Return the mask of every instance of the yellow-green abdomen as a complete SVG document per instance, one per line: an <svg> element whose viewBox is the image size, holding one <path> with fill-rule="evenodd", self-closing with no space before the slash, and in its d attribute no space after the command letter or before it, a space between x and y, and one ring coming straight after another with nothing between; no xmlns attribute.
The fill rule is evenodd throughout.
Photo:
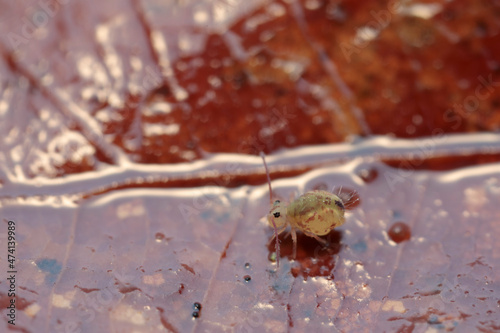
<svg viewBox="0 0 500 333"><path fill-rule="evenodd" d="M345 222L344 213L345 209L341 199L337 196L329 192L323 191L313 191L305 193L287 207L287 218L290 224L307 234L314 234L320 236L328 234L332 229L341 225Z"/></svg>

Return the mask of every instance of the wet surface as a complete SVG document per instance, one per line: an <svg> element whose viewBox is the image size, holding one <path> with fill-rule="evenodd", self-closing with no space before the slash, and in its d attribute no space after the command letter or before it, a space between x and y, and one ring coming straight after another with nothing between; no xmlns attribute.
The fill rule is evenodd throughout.
<svg viewBox="0 0 500 333"><path fill-rule="evenodd" d="M257 2L131 1L93 2L4 2L0 16L0 141L0 219L17 221L17 329L24 332L56 332L108 330L193 332L216 331L427 331L431 330L498 331L500 249L495 237L500 233L499 124L499 44L498 5L474 1L400 4L402 8L389 8L387 2ZM292 240L285 233L281 235L281 261L277 270L271 228L260 220L269 210L269 195L259 151L266 152L275 196L285 200L313 189L338 193L346 207L346 223L325 236L327 246L299 232L297 258L292 258ZM9 305L5 280L0 282L0 305ZM0 330L10 329L4 315Z"/></svg>
<svg viewBox="0 0 500 333"><path fill-rule="evenodd" d="M141 305L141 317L150 313L160 325L180 330L206 328L207 322L232 323L239 327L278 317L277 327L305 328L304 318L327 316L336 327L351 327L351 310L364 311L373 326L398 330L404 327L427 325L435 327L494 327L495 321L481 323L497 306L496 296L500 291L495 281L496 243L492 236L499 219L496 203L500 194L496 165L484 165L447 172L415 172L398 182L385 181L400 175L400 169L391 168L379 162L372 165L382 176L369 183L363 182L355 171L367 163L362 160L355 164L322 167L299 176L273 181L273 190L285 200L292 193L311 184L342 184L348 193L355 191L360 200L358 205L346 211L346 223L323 238L329 243L325 246L302 233L298 234L297 258L292 258L292 240L285 232L280 236L281 246L280 269L269 257L274 251L274 244L268 244L273 232L266 223L258 221L269 211L268 184L239 188L203 187L188 189L166 189L142 188L114 191L88 199L78 204L63 200L57 207L32 198L3 206L2 212L23 224L19 232L19 244L24 244L18 268L26 273L19 280L21 297L29 303L23 311L37 311L36 321L51 317L49 327L77 322L82 327L93 327L95 321L123 323L143 327L140 317L121 317ZM91 304L109 308L114 319L101 317ZM400 218L408 228L394 228L394 218ZM252 314L254 322L243 321L244 314ZM85 315L71 311L73 307L87 310ZM227 311L235 308L241 309L231 317ZM203 304L203 310L192 308L196 302ZM31 264L31 258L39 258L38 265ZM177 316L168 314L175 309Z"/></svg>

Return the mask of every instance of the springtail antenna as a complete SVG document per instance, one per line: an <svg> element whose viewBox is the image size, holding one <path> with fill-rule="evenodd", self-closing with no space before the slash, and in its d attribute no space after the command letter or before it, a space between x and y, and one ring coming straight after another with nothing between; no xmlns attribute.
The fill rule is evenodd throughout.
<svg viewBox="0 0 500 333"><path fill-rule="evenodd" d="M264 153L261 150L260 155L263 161L267 177L268 184L269 188L270 202L271 206L273 204L272 197L272 193L271 182L270 175L267 164L266 162Z"/></svg>
<svg viewBox="0 0 500 333"><path fill-rule="evenodd" d="M277 268L279 268L280 248L279 243L279 239L276 225L273 217L272 216L271 220L274 230L274 234L273 238L275 239L275 246L276 256ZM263 152L261 150L260 155L263 161L266 172L269 189L270 200L270 204L273 205L272 195L272 191L270 175L265 158L265 156Z"/></svg>

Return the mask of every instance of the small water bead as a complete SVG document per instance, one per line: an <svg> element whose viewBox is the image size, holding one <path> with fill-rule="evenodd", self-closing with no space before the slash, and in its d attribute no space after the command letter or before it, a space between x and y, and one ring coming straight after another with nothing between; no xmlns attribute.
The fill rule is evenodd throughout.
<svg viewBox="0 0 500 333"><path fill-rule="evenodd" d="M401 243L402 242L410 239L411 237L411 231L410 227L406 224L402 222L395 222L391 227L388 232L390 239L397 243Z"/></svg>
<svg viewBox="0 0 500 333"><path fill-rule="evenodd" d="M248 269L251 267L251 264L247 262L247 264L246 262L244 266L247 270Z"/></svg>
<svg viewBox="0 0 500 333"><path fill-rule="evenodd" d="M199 302L195 302L193 305L194 310L201 310L202 306Z"/></svg>
<svg viewBox="0 0 500 333"><path fill-rule="evenodd" d="M156 242L161 242L166 238L164 234L159 232L158 232L155 234L155 238Z"/></svg>
<svg viewBox="0 0 500 333"><path fill-rule="evenodd" d="M370 167L372 168L363 168L358 171L357 170L357 175L366 183L370 183L377 179L378 177L378 170L374 168Z"/></svg>
<svg viewBox="0 0 500 333"><path fill-rule="evenodd" d="M195 311L192 313L192 317L194 318L198 318L200 315L199 311Z"/></svg>
<svg viewBox="0 0 500 333"><path fill-rule="evenodd" d="M245 282L250 282L251 280L251 276L250 275L246 275L242 278L244 278Z"/></svg>

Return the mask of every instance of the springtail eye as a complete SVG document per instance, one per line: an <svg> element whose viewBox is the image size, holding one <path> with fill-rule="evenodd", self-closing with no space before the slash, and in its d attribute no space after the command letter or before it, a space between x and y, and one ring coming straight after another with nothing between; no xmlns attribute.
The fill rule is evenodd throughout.
<svg viewBox="0 0 500 333"><path fill-rule="evenodd" d="M335 200L335 205L342 209L343 210L345 210L344 204L339 200Z"/></svg>
<svg viewBox="0 0 500 333"><path fill-rule="evenodd" d="M275 218L279 218L280 216L280 212L276 212L273 214Z"/></svg>

